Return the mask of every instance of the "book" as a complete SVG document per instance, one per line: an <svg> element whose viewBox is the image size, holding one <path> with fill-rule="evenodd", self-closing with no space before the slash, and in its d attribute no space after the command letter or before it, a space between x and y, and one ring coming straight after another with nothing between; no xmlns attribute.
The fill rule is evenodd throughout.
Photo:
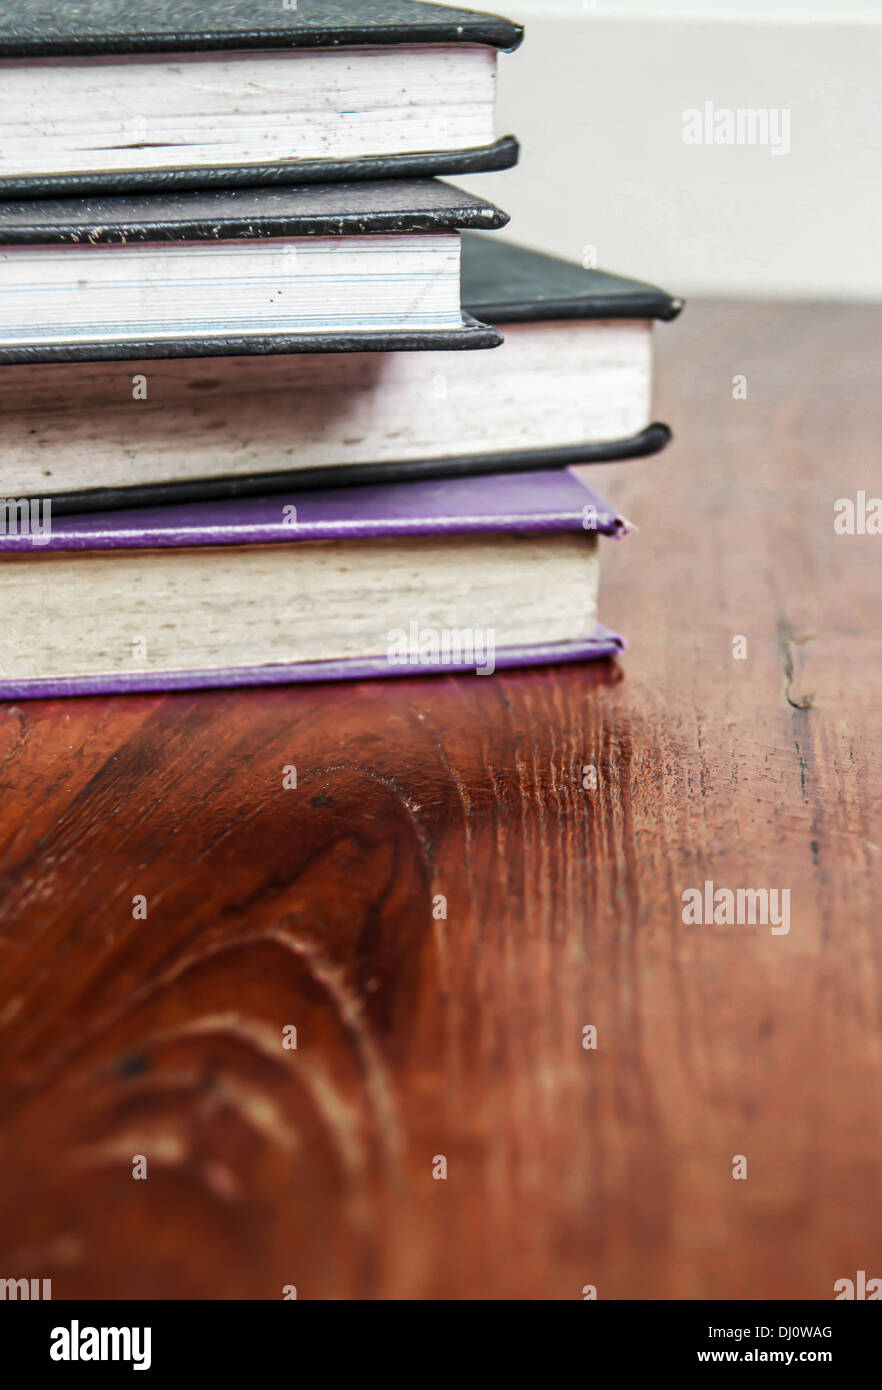
<svg viewBox="0 0 882 1390"><path fill-rule="evenodd" d="M651 418L652 322L674 319L683 302L650 285L571 264L468 231L462 237L462 297L465 308L505 335L504 345L491 352L345 354L35 366L0 368L0 497L51 496L57 513L263 494L273 491L544 469L651 453L667 443L671 431Z"/></svg>
<svg viewBox="0 0 882 1390"><path fill-rule="evenodd" d="M0 537L0 698L210 687L475 670L489 676L497 668L616 655L624 642L597 622L598 538L625 534L628 523L575 474L562 469L553 475L533 474L379 486L59 518L46 511L9 517Z"/></svg>
<svg viewBox="0 0 882 1390"><path fill-rule="evenodd" d="M460 297L460 228L504 226L508 217L486 201L436 180L391 181L55 201L45 200L0 204L0 363L370 350L454 349L497 346L502 335L463 316Z"/></svg>
<svg viewBox="0 0 882 1390"><path fill-rule="evenodd" d="M0 198L287 184L473 172L511 167L518 159L517 141L495 134L495 78L498 51L517 48L522 28L494 15L413 0L90 0L88 4L41 0L16 0L0 12Z"/></svg>

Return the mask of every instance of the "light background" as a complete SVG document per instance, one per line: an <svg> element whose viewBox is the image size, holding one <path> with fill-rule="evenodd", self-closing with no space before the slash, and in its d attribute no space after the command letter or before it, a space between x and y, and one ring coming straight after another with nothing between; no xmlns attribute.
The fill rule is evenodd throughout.
<svg viewBox="0 0 882 1390"><path fill-rule="evenodd" d="M789 298L882 299L882 0L659 0L597 0L594 7L579 0L502 0L484 5L526 25L523 48L500 58L498 131L517 134L522 144L521 166L510 172L454 180L497 203L513 216L503 236L578 260L584 246L595 246L600 267L659 282L674 293ZM718 107L791 108L791 153L775 157L767 147L691 146L682 143L683 112L710 100Z"/></svg>

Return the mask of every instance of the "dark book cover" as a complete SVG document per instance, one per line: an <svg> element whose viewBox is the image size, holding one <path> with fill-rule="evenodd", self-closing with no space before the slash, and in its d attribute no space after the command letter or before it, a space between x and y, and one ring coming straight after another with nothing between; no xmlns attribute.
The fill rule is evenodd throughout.
<svg viewBox="0 0 882 1390"><path fill-rule="evenodd" d="M0 12L0 57L36 58L169 52L293 48L352 47L407 44L481 44L508 50L518 47L524 33L521 27L493 14L417 0L299 0L290 9L279 0L90 0L74 4L66 0L17 0Z"/></svg>
<svg viewBox="0 0 882 1390"><path fill-rule="evenodd" d="M595 269L586 269L575 263L499 239L470 234L464 238L462 265L462 299L469 312L494 324L563 320L622 319L673 321L683 308L683 301L650 284Z"/></svg>

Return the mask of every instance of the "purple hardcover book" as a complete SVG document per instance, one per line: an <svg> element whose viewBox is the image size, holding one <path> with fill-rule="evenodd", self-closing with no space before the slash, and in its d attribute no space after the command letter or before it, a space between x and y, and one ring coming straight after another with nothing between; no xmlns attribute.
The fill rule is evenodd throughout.
<svg viewBox="0 0 882 1390"><path fill-rule="evenodd" d="M444 629L419 629L419 658L400 649L346 650L349 630L338 613L375 611L389 624L407 609L408 584L419 617L437 606L416 584L440 558L444 602L468 571L474 573L469 615L480 597L500 592L523 572L526 589L514 610L533 606L542 625L529 642L503 641L494 649L492 669L614 656L624 649L624 639L598 624L588 608L581 629L565 638L555 629L556 604L543 616L536 606L560 576L561 594L576 605L579 585L598 535L622 537L628 523L572 471L528 473L378 486L52 518L49 510L18 511L8 502L0 541L0 601L11 618L0 630L0 698L187 689L481 670L487 645L444 647ZM320 660L303 660L295 635L310 625L342 649ZM260 631L273 635L273 659L255 662L250 637ZM229 636L223 625L223 613L243 601L238 637ZM335 598L339 638L331 614L320 611L325 593ZM140 630L155 626L160 621L151 652ZM382 606L404 589L405 596L394 610ZM291 560L303 561L296 577L291 575ZM367 553L374 568L357 569ZM189 665L187 651L199 654Z"/></svg>

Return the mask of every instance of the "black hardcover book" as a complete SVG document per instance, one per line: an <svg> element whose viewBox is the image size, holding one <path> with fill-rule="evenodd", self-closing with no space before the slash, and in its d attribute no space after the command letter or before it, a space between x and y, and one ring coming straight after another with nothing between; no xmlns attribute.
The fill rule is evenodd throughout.
<svg viewBox="0 0 882 1390"><path fill-rule="evenodd" d="M496 347L500 333L463 316L460 299L460 227L502 227L508 216L480 198L435 180L398 181L55 201L42 200L0 204L0 363L328 352Z"/></svg>
<svg viewBox="0 0 882 1390"><path fill-rule="evenodd" d="M681 312L683 301L654 286L595 269L586 269L575 263L494 238L469 236L462 264L462 296L470 312L494 324L502 324L575 320L672 320Z"/></svg>
<svg viewBox="0 0 882 1390"><path fill-rule="evenodd" d="M0 198L257 186L459 173L511 167L518 156L514 138L495 138L495 76L498 51L517 48L522 29L494 15L413 0L88 0L17 0L0 11Z"/></svg>
<svg viewBox="0 0 882 1390"><path fill-rule="evenodd" d="M462 235L462 294L464 306L503 331L506 340L496 351L475 353L425 352L342 353L0 367L0 497L50 497L57 513L251 496L308 489L550 469L654 453L668 443L670 431L651 416L652 322L674 319L683 302L650 285L582 267L467 231Z"/></svg>

